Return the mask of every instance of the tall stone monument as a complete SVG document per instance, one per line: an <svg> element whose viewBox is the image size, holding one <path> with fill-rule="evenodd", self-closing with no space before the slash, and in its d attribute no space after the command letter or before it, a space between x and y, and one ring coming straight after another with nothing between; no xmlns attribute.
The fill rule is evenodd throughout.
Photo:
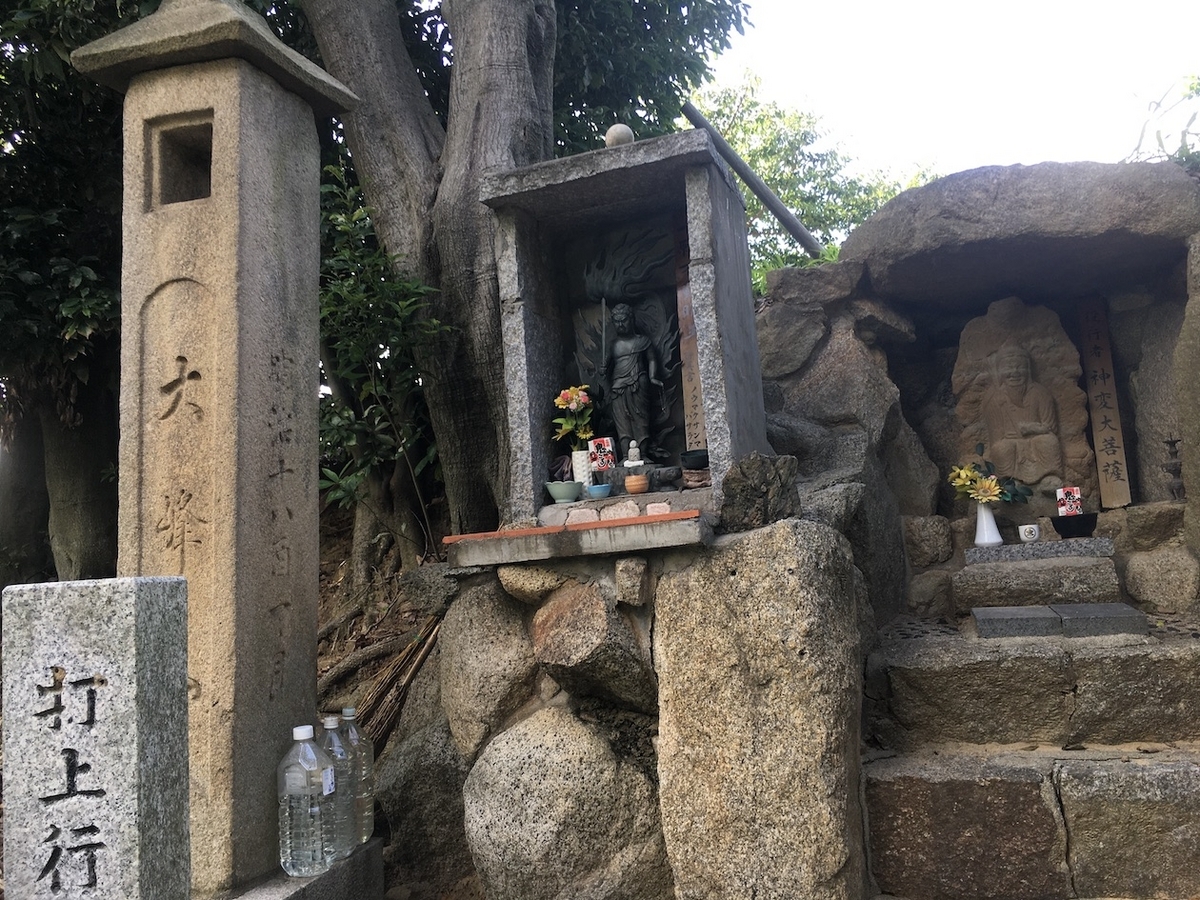
<svg viewBox="0 0 1200 900"><path fill-rule="evenodd" d="M274 768L288 746L291 726L312 721L315 711L315 634L317 611L317 298L319 255L319 150L313 115L337 113L355 100L345 88L275 39L262 19L235 0L165 0L156 14L78 50L71 59L79 70L125 93L119 572L123 575L184 575L187 579L191 829L194 894L207 897L278 871Z"/></svg>

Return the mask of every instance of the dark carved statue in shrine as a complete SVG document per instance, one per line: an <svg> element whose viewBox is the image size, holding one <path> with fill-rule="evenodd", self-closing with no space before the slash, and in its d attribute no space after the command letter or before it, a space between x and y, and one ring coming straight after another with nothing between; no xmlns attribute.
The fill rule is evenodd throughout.
<svg viewBox="0 0 1200 900"><path fill-rule="evenodd" d="M627 456L630 442L635 440L646 462L662 462L681 450L682 403L680 399L679 334L675 312L674 244L664 233L645 229L637 231L623 230L611 236L583 269L585 300L575 311L575 359L581 381L590 385L597 404L596 433L616 435L622 460Z"/></svg>
<svg viewBox="0 0 1200 900"><path fill-rule="evenodd" d="M631 440L641 447L650 445L651 407L666 388L658 376L659 368L655 346L649 338L636 332L632 307L625 303L619 303L612 309L612 323L617 333L607 352L607 405L615 426L623 458L627 456Z"/></svg>

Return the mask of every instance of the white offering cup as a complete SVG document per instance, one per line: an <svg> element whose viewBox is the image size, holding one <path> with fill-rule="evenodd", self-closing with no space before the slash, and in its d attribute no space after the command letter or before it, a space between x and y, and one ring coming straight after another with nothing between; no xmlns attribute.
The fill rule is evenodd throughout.
<svg viewBox="0 0 1200 900"><path fill-rule="evenodd" d="M1039 540L1040 536L1040 527L1036 524L1023 524L1018 527L1018 532L1021 542L1027 543Z"/></svg>

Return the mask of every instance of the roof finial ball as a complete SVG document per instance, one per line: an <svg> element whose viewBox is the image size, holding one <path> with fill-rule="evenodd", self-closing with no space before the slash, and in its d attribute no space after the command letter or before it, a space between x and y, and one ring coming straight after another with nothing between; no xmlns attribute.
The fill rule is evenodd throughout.
<svg viewBox="0 0 1200 900"><path fill-rule="evenodd" d="M610 148L613 147L633 143L635 139L634 134L630 127L624 124L619 123L610 127L605 134L605 146Z"/></svg>

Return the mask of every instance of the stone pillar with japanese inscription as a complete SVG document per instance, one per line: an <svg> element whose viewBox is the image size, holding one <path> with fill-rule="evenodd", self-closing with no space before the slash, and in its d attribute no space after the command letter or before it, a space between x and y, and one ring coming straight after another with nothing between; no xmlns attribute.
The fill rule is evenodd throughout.
<svg viewBox="0 0 1200 900"><path fill-rule="evenodd" d="M185 900L190 894L188 796L187 593L183 578L135 578L12 586L3 593L4 889L13 898L87 897L96 900Z"/></svg>
<svg viewBox="0 0 1200 900"><path fill-rule="evenodd" d="M212 896L278 870L274 768L289 744L291 726L312 721L315 711L317 584L317 346L319 242L319 151L313 111L327 115L348 107L354 97L326 74L276 41L261 18L239 3L222 0L166 0L157 13L76 52L72 61L80 70L125 92L119 571L121 575L181 575L187 577L193 885L196 896Z"/></svg>

